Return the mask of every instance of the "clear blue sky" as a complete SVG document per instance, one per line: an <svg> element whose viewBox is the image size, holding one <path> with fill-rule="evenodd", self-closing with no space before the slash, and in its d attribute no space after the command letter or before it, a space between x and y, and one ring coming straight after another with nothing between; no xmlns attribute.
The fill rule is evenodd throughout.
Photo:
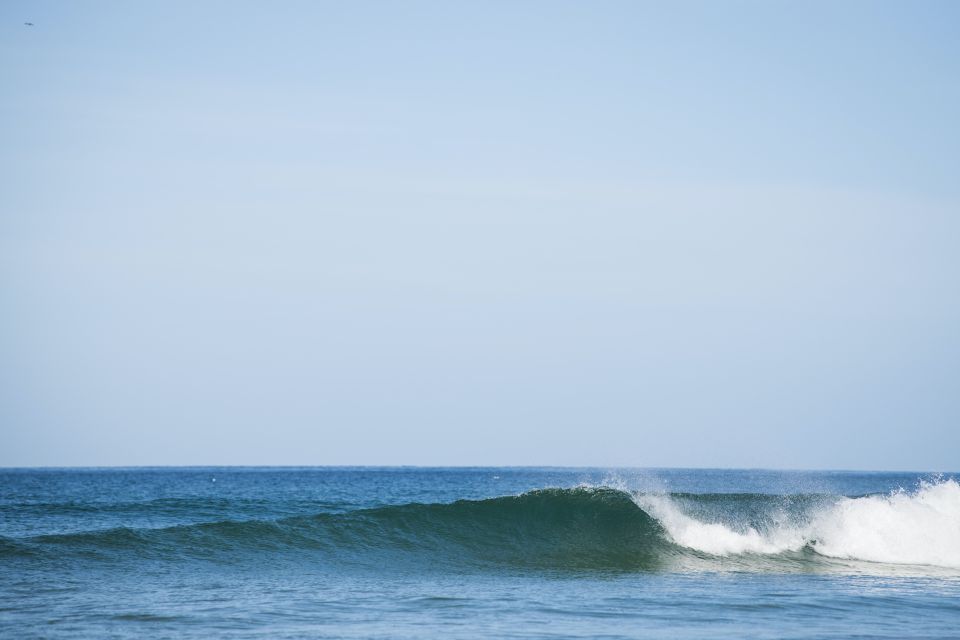
<svg viewBox="0 0 960 640"><path fill-rule="evenodd" d="M960 7L956 2L177 2L6 2L0 14L0 465L277 464L522 464L956 470L960 464Z"/></svg>

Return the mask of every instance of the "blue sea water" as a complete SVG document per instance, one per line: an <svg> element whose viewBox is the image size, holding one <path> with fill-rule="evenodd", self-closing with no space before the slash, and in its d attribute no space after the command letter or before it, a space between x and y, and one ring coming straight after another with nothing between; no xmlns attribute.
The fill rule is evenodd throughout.
<svg viewBox="0 0 960 640"><path fill-rule="evenodd" d="M276 638L960 638L960 489L955 476L893 473L499 468L137 468L2 470L0 478L0 636L14 638L263 637Z"/></svg>

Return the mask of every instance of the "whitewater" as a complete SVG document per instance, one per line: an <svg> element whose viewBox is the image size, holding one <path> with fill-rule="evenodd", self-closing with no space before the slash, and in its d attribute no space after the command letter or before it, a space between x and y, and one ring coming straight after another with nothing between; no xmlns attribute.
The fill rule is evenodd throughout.
<svg viewBox="0 0 960 640"><path fill-rule="evenodd" d="M784 517L782 512L772 513L764 528L747 525L738 526L719 522L704 522L686 513L669 495L634 494L637 505L655 517L664 528L670 540L683 547L718 556L741 554L776 555L808 548L825 557L891 564L924 565L960 569L960 484L952 479L921 483L915 492L899 489L888 494L857 497L843 497L804 516L800 523Z"/></svg>

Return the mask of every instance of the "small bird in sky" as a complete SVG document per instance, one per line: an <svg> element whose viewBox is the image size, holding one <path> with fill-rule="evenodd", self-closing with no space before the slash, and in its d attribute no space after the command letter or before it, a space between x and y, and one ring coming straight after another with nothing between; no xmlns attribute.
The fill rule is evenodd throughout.
<svg viewBox="0 0 960 640"><path fill-rule="evenodd" d="M24 25L30 27L34 26L34 23L30 22L25 22Z"/></svg>

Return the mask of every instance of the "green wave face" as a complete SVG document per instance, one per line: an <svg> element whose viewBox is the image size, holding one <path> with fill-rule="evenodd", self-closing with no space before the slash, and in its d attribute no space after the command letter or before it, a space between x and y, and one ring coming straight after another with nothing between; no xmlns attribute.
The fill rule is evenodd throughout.
<svg viewBox="0 0 960 640"><path fill-rule="evenodd" d="M156 529L117 529L36 537L21 541L5 540L0 547L0 556L21 555L49 558L60 556L118 562L130 557L171 561L183 558L238 562L257 557L297 555L301 562L349 564L379 567L433 567L441 570L499 567L575 570L580 569L645 570L659 568L672 545L664 539L661 525L636 505L628 493L608 488L543 489L519 495L447 504L412 504L267 521L221 521Z"/></svg>
<svg viewBox="0 0 960 640"><path fill-rule="evenodd" d="M513 497L502 497L479 501L461 501L447 505L411 505L373 510L357 516L407 547L457 554L475 564L490 563L558 569L598 568L627 570L656 568L669 545L665 540L660 525L634 503L629 494L612 489L577 488L540 490Z"/></svg>

